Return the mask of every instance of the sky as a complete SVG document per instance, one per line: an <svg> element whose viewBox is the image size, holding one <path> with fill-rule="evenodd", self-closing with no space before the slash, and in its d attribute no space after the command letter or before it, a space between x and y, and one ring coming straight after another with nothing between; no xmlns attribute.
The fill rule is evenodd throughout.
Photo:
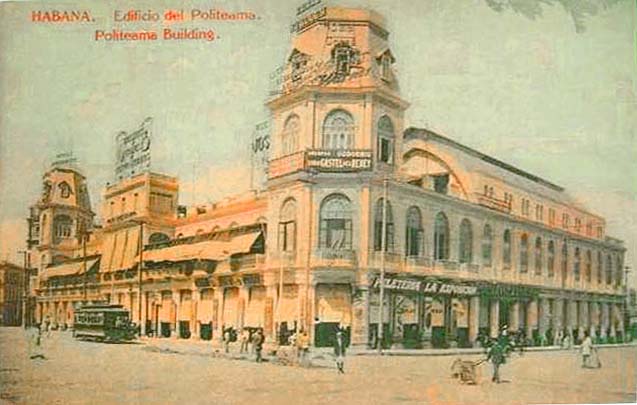
<svg viewBox="0 0 637 405"><path fill-rule="evenodd" d="M116 133L135 129L148 115L154 117L152 169L181 179L181 204L204 203L249 188L249 145L254 125L268 117L263 103L268 97L270 74L284 61L290 49L290 27L300 0L246 0L206 2L92 2L0 3L0 253L0 258L19 262L17 251L24 245L27 209L39 197L42 175L56 153L72 150L88 179L94 211L99 211L100 195L106 183L113 180ZM626 241L628 266L633 266L637 242L637 121L635 31L635 2L626 0L544 0L421 0L344 0L328 4L371 8L385 16L403 98L412 103L406 114L406 125L431 128L455 140L560 185L585 206L607 219L608 234ZM192 8L255 12L259 19L241 22L197 21L182 26L214 29L219 38L211 42L95 42L95 30L158 28L160 24L113 22L114 9L158 10ZM29 21L31 11L70 8L89 10L96 22L87 24L34 24Z"/></svg>

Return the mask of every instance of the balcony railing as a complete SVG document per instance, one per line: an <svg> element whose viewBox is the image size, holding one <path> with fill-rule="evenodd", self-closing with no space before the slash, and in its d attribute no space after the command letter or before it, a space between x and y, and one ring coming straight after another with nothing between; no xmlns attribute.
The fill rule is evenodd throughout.
<svg viewBox="0 0 637 405"><path fill-rule="evenodd" d="M496 210L503 212L510 213L511 211L511 204L507 201L484 195L485 194L476 193L478 204Z"/></svg>
<svg viewBox="0 0 637 405"><path fill-rule="evenodd" d="M261 254L252 254L244 256L232 257L230 260L230 267L232 271L236 271L244 269L253 268L257 267L265 263L265 255Z"/></svg>
<svg viewBox="0 0 637 405"><path fill-rule="evenodd" d="M316 249L313 253L313 262L318 265L331 266L346 266L355 265L357 261L357 252L354 250L345 250L323 249Z"/></svg>
<svg viewBox="0 0 637 405"><path fill-rule="evenodd" d="M277 158L269 161L268 176L271 179L300 171L309 169L321 172L353 172L368 171L372 169L373 153L371 149L309 149Z"/></svg>

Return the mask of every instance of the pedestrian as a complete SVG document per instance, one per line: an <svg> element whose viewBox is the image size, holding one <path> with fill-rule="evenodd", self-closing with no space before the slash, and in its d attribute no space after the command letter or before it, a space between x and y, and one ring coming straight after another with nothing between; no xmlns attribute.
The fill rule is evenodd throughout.
<svg viewBox="0 0 637 405"><path fill-rule="evenodd" d="M40 328L40 324L29 328L28 340L29 353L30 359L45 359L42 349L42 333Z"/></svg>
<svg viewBox="0 0 637 405"><path fill-rule="evenodd" d="M243 328L243 329L240 336L240 353L245 353L248 351L249 333L248 329L247 328Z"/></svg>
<svg viewBox="0 0 637 405"><path fill-rule="evenodd" d="M301 329L299 336L297 340L298 356L298 360L300 365L305 365L308 356L309 348L309 337L307 333L304 329Z"/></svg>
<svg viewBox="0 0 637 405"><path fill-rule="evenodd" d="M336 334L336 338L334 344L334 351L336 362L337 369L340 374L344 374L344 361L346 349L345 341L343 331L339 328Z"/></svg>
<svg viewBox="0 0 637 405"><path fill-rule="evenodd" d="M231 338L231 328L229 327L224 330L223 337L224 351L225 353L229 353L229 346Z"/></svg>
<svg viewBox="0 0 637 405"><path fill-rule="evenodd" d="M496 341L491 346L487 353L487 360L490 360L493 366L493 372L492 381L500 384L500 379L499 370L500 366L505 362L505 354L504 349L500 342Z"/></svg>
<svg viewBox="0 0 637 405"><path fill-rule="evenodd" d="M591 337L590 338L589 332L584 332L585 337L581 345L582 364L582 368L586 368L590 367L590 359L593 349L594 349Z"/></svg>
<svg viewBox="0 0 637 405"><path fill-rule="evenodd" d="M44 331L46 335L46 337L50 337L51 335L51 326L52 328L50 317L48 314L45 318L44 323Z"/></svg>
<svg viewBox="0 0 637 405"><path fill-rule="evenodd" d="M256 355L256 362L258 363L262 362L262 354L263 344L265 339L264 337L261 329L258 329L256 333L253 336L252 342Z"/></svg>

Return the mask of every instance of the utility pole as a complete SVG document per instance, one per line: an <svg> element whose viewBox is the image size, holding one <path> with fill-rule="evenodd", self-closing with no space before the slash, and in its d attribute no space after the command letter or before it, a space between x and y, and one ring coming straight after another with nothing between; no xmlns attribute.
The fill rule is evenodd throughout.
<svg viewBox="0 0 637 405"><path fill-rule="evenodd" d="M139 233L139 252L138 275L138 292L137 296L138 312L138 322L140 333L140 337L146 334L146 322L142 322L142 288L143 266L143 251L144 247L143 240L144 221L139 221L140 232Z"/></svg>
<svg viewBox="0 0 637 405"><path fill-rule="evenodd" d="M87 259L86 244L88 236L86 229L83 229L82 238L82 243L83 265L83 303L86 304L88 300L87 281L88 283L87 268Z"/></svg>
<svg viewBox="0 0 637 405"><path fill-rule="evenodd" d="M21 306L22 315L21 319L21 323L23 328L27 328L28 324L27 319L27 305L28 293L29 279L28 258L29 252L25 250L23 252L22 250L17 252L23 255L23 294Z"/></svg>
<svg viewBox="0 0 637 405"><path fill-rule="evenodd" d="M387 196L388 192L387 187L388 180L385 178L383 181L383 197L382 214L381 237L381 253L380 266L379 289L379 310L378 333L377 331L378 339L377 349L379 354L382 354L383 347L383 336L384 326L383 322L384 302L384 290L385 268L386 241L387 213Z"/></svg>

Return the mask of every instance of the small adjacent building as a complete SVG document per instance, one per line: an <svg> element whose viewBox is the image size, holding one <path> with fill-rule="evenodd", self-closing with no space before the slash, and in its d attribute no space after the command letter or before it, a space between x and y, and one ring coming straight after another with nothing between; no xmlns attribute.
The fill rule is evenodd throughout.
<svg viewBox="0 0 637 405"><path fill-rule="evenodd" d="M0 325L5 326L18 326L22 324L23 310L23 302L25 294L25 285L24 268L9 262L0 262Z"/></svg>

